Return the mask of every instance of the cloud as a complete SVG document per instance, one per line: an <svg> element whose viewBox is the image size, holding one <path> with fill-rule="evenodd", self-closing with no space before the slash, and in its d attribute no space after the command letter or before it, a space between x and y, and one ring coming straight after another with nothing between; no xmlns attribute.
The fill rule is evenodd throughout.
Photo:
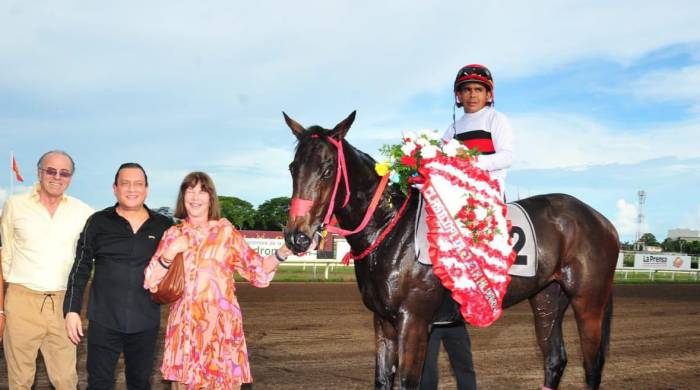
<svg viewBox="0 0 700 390"><path fill-rule="evenodd" d="M700 230L700 204L697 205L694 210L683 214L681 221L682 221L680 227L689 229Z"/></svg>
<svg viewBox="0 0 700 390"><path fill-rule="evenodd" d="M633 129L606 126L593 119L575 114L568 114L544 112L534 112L530 114L511 116L516 144L516 151L513 169L584 168L588 166L611 164L635 164L643 161L665 157L694 158L700 157L700 151L695 142L687 142L696 138L700 130L700 121L690 121L686 123L666 123L662 132L656 125Z"/></svg>
<svg viewBox="0 0 700 390"><path fill-rule="evenodd" d="M232 153L220 160L208 163L205 167L211 174L216 183L219 194L239 197L249 201L254 204L258 204L268 199L279 196L291 196L292 188L288 166L293 158L293 148L262 146L260 148L241 150Z"/></svg>
<svg viewBox="0 0 700 390"><path fill-rule="evenodd" d="M685 66L687 67L657 69L643 74L639 78L628 85L625 92L638 98L657 102L680 101L695 101L700 103L700 65Z"/></svg>
<svg viewBox="0 0 700 390"><path fill-rule="evenodd" d="M19 1L2 2L0 13L7 16L0 30L1 84L24 92L33 100L69 105L65 98L79 99L83 109L103 105L93 94L110 94L127 102L137 96L150 102L142 108L147 111L154 105L172 104L185 111L189 106L217 102L236 107L257 107L258 112L283 105L320 113L346 112L345 101L363 101L364 109L376 115L422 91L444 91L456 69L473 58L490 65L501 80L543 74L581 60L596 58L626 64L659 47L700 39L695 16L700 8L694 1L684 1L675 7L659 3L631 1L571 4L554 1L517 2L480 4L480 14L499 17L472 18L467 27L480 33L464 35L465 21L459 3L446 2L434 4L420 1L356 2L345 1L333 2L303 1L291 3L210 1L204 6L197 2L139 2L127 0L109 5L87 6L81 2L29 4ZM102 110L118 109L105 104ZM620 23L619 15L625 15L625 23Z"/></svg>
<svg viewBox="0 0 700 390"><path fill-rule="evenodd" d="M212 173L220 193L258 202L291 192L288 170L293 141L279 114L283 109L304 125L317 124L330 128L355 108L359 116L348 139L373 156L381 144L398 142L402 130L435 127L443 131L449 121L452 77L461 64L479 61L491 67L499 85L529 87L522 100L567 99L573 94L560 84L578 88L569 71L603 63L624 70L635 67L652 53L679 46L698 60L698 1L676 1L671 5L654 1L572 2L536 0L532 2L487 2L480 5L479 14L498 16L466 19L461 2L360 1L235 2L220 0L205 2L158 0L146 3L130 0L96 5L75 1L31 3L13 0L0 2L0 144L0 150L24 148L25 157L59 146L72 152L81 169L73 185L77 196L101 204L113 202L109 188L115 165L127 159L146 163L154 181L152 196L156 203L171 204L181 178L190 170L199 169ZM625 113L610 114L621 123L606 122L591 106L603 99L586 87L578 89L580 100L562 110L544 105L509 115L516 135L516 159L511 174L542 169L557 175L555 183L545 180L533 185L567 192L621 190L603 201L612 216L616 200L641 187L624 172L613 175L603 172L624 163L633 169L667 156L681 159L675 165L653 172L657 175L693 175L693 165L684 160L700 158L696 143L700 123L694 117L684 122L672 115L640 126L625 124ZM645 73L615 93L631 100L669 102L698 100L698 65L667 69ZM542 83L550 83L556 90L542 96ZM508 103L508 89L500 89L499 98ZM688 110L700 118L700 105ZM651 79L662 81L656 89Z"/></svg>
<svg viewBox="0 0 700 390"><path fill-rule="evenodd" d="M637 222L638 206L637 204L629 203L624 199L619 199L616 204L617 210L617 214L614 220L614 224L620 235L630 235L635 236L637 231ZM644 222L642 225L642 232L648 232L648 225Z"/></svg>

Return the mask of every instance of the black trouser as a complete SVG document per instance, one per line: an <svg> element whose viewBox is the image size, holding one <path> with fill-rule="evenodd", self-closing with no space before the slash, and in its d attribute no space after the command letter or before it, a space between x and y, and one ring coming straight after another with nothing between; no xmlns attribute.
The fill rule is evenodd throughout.
<svg viewBox="0 0 700 390"><path fill-rule="evenodd" d="M457 381L457 388L460 390L471 390L476 389L476 378L473 365L470 340L468 332L463 322L458 322L445 325L434 325L431 331L422 374L420 390L432 390L437 389L439 375L438 368L438 355L441 342L443 343L448 354L449 360Z"/></svg>
<svg viewBox="0 0 700 390"><path fill-rule="evenodd" d="M120 353L124 352L125 373L128 390L146 390L152 388L149 381L153 368L155 347L159 328L131 334L124 333L113 330L91 321L88 328L88 353L87 357L88 389L93 390L113 389L115 385L115 372Z"/></svg>

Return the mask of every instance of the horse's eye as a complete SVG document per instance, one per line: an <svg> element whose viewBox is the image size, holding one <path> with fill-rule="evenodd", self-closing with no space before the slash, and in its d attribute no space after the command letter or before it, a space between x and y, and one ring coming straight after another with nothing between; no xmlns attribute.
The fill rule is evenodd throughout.
<svg viewBox="0 0 700 390"><path fill-rule="evenodd" d="M296 172L296 168L297 168L295 163L293 162L289 164L289 170L292 175L294 175Z"/></svg>
<svg viewBox="0 0 700 390"><path fill-rule="evenodd" d="M327 179L331 177L332 172L332 168L331 167L326 167L322 173L322 177L323 179Z"/></svg>

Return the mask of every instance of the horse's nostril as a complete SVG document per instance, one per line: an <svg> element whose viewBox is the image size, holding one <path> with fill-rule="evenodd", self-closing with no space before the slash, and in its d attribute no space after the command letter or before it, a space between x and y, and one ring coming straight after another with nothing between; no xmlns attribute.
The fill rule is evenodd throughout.
<svg viewBox="0 0 700 390"><path fill-rule="evenodd" d="M311 241L307 235L303 233L299 232L295 232L297 233L294 233L293 238L294 246L300 250L304 251L308 248L311 243Z"/></svg>
<svg viewBox="0 0 700 390"><path fill-rule="evenodd" d="M307 248L310 244L311 241L309 237L303 233L299 232L299 233L294 234L294 240L296 245L303 248Z"/></svg>

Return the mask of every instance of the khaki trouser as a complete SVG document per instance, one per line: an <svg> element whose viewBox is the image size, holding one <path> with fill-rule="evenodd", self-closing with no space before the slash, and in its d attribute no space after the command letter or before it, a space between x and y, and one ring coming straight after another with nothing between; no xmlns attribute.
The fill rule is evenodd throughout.
<svg viewBox="0 0 700 390"><path fill-rule="evenodd" d="M11 390L30 390L35 378L37 350L42 353L50 381L57 390L76 389L78 380L76 368L76 346L68 339L64 324L63 305L65 291L47 292L34 291L18 284L9 284L5 299L6 325L4 335L4 348L8 371L8 382Z"/></svg>

